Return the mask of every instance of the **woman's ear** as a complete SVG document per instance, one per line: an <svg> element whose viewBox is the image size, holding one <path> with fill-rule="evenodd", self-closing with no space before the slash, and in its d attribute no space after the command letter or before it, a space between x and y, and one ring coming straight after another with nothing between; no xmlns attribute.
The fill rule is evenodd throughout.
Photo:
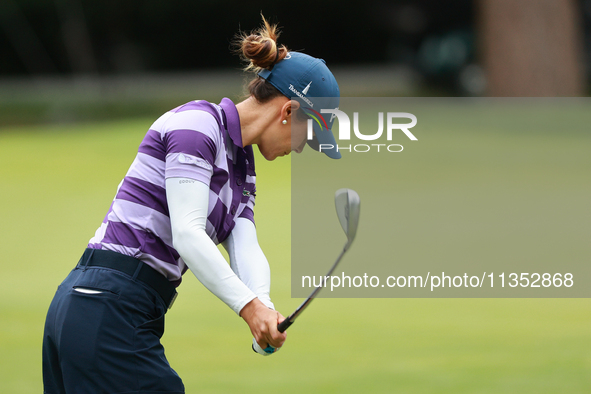
<svg viewBox="0 0 591 394"><path fill-rule="evenodd" d="M291 111L292 117L300 108L301 107L299 102L295 100L290 100L291 102Z"/></svg>
<svg viewBox="0 0 591 394"><path fill-rule="evenodd" d="M287 101L286 101L282 108L282 113L281 111L282 119L287 119L296 111L300 108L300 104L298 101L294 100L289 100Z"/></svg>

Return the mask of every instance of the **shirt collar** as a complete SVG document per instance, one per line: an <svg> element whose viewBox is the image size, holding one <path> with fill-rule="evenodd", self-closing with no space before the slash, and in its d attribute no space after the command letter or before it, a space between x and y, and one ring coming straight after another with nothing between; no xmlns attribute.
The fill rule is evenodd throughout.
<svg viewBox="0 0 591 394"><path fill-rule="evenodd" d="M240 123L239 115L237 109L235 105L231 100L227 98L223 98L219 105L223 110L226 118L227 124L227 129L230 137L235 145L241 148L244 148L242 140L241 130Z"/></svg>

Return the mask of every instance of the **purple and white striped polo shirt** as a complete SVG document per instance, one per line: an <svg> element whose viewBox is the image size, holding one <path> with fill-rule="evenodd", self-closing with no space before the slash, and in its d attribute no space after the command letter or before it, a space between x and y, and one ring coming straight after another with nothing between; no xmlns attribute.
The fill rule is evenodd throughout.
<svg viewBox="0 0 591 394"><path fill-rule="evenodd" d="M232 230L238 217L244 217L254 221L255 172L252 146L243 147L238 112L232 101L224 97L219 105L203 101L193 101L176 108L163 115L151 126L140 145L135 159L118 188L116 195L104 220L89 243L88 248L111 250L134 257L151 266L177 285L187 268L172 243L172 234L166 195L165 178L181 177L199 180L210 187L206 232L216 244L225 240Z"/></svg>

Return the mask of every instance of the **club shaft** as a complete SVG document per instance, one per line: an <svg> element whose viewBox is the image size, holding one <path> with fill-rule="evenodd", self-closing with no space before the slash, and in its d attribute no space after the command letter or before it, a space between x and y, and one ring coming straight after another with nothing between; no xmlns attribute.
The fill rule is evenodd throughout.
<svg viewBox="0 0 591 394"><path fill-rule="evenodd" d="M308 306L321 290L324 286L321 284L320 286L316 287L307 299L283 322L278 325L278 331L282 333L290 326L292 325L295 320L305 309ZM325 276L325 278L331 276L347 250L350 243L347 243L343 249L335 262L331 268Z"/></svg>

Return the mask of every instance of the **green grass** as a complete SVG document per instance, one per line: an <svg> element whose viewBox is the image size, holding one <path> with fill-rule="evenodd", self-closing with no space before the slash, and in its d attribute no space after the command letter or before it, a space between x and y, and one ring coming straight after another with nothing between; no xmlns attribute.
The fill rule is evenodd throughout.
<svg viewBox="0 0 591 394"><path fill-rule="evenodd" d="M167 316L167 329L163 340L169 361L184 380L188 393L258 393L265 391L328 393L587 393L591 391L591 303L589 299L319 299L290 330L285 348L272 357L260 357L250 350L251 333L241 319L200 285L189 273L179 289L179 298ZM0 285L0 393L41 393L41 340L45 313L57 285L73 267L106 212L118 184L133 159L137 146L153 119L134 119L125 121L45 127L17 127L0 130L0 246L2 251ZM258 192L256 214L259 239L272 267L272 297L279 310L288 315L302 300L290 298L290 159L267 162L257 157ZM453 168L459 164L433 157L438 166ZM564 142L579 150L581 139ZM474 158L473 165L486 169L486 163ZM429 163L417 171L427 178ZM417 183L415 193L425 185ZM504 135L496 142L502 146Z"/></svg>

